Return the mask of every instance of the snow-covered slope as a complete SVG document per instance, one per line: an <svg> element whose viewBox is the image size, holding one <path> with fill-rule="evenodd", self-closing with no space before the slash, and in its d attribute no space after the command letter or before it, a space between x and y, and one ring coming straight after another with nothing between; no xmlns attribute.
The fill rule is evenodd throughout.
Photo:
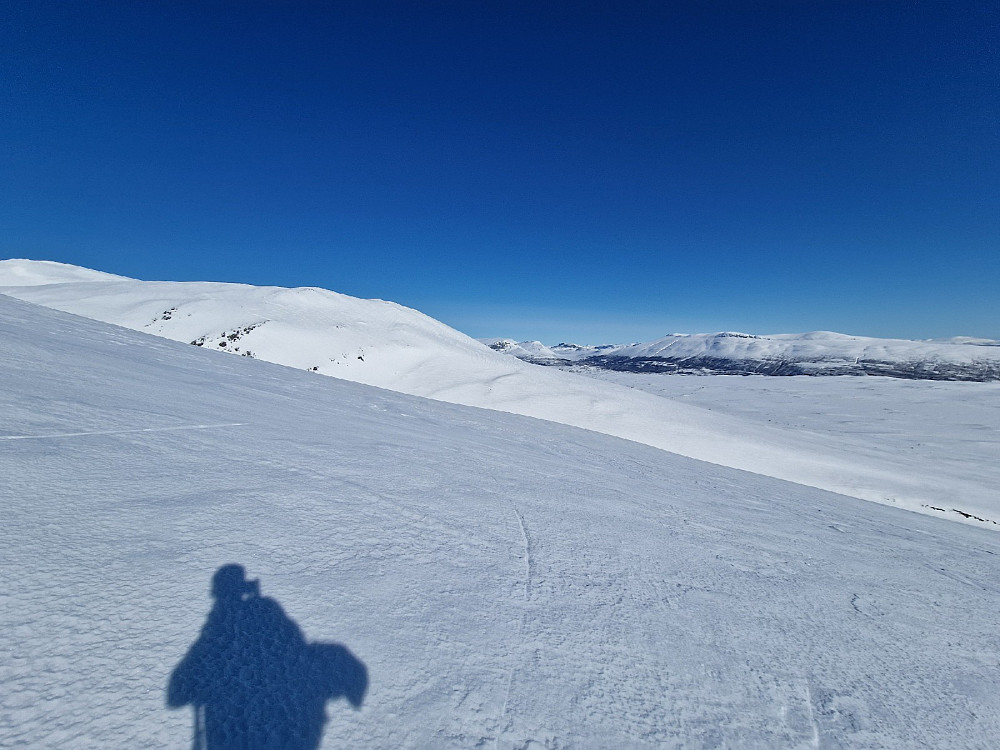
<svg viewBox="0 0 1000 750"><path fill-rule="evenodd" d="M358 299L316 288L292 289L217 283L148 282L119 278L39 284L53 270L57 279L86 275L84 269L24 261L0 261L0 293L183 342L196 342L204 348L235 353L430 398L535 417L618 436L694 458L923 512L932 507L952 507L968 514L967 520L1000 521L1000 504L992 471L970 473L952 466L940 466L866 445L859 447L813 432L783 429L555 369L535 366L495 351L425 315L393 303ZM37 282L30 286L7 285L8 279L28 275Z"/></svg>
<svg viewBox="0 0 1000 750"><path fill-rule="evenodd" d="M1000 537L993 533L683 458L627 441L531 419L423 400L157 339L0 297L0 466L3 518L0 528L0 633L0 736L4 745L38 748L186 748L192 745L193 701L201 701L207 737L262 724L303 750L322 719L324 698L350 694L326 705L325 747L420 748L997 747L1000 743L1000 631ZM261 590L227 575L229 563L243 564ZM256 628L219 628L250 619Z"/></svg>
<svg viewBox="0 0 1000 750"><path fill-rule="evenodd" d="M628 346L624 344L592 345L581 345L563 342L550 347L550 350L559 357L572 361L584 359L591 357L605 355Z"/></svg>
<svg viewBox="0 0 1000 750"><path fill-rule="evenodd" d="M779 378L725 376L703 377L674 377L591 368L584 371L591 376L734 417L758 427L767 426L810 437L821 436L843 454L854 454L865 460L877 455L896 463L899 470L934 471L943 476L976 477L984 489L1000 487L1000 383L943 382L880 377L850 378L783 377ZM955 518L969 511L953 505L954 496L942 495L940 503L928 504L927 510Z"/></svg>
<svg viewBox="0 0 1000 750"><path fill-rule="evenodd" d="M802 334L775 334L766 336L732 332L705 334L671 334L652 342L627 345L587 346L560 344L550 348L553 357L535 360L523 355L516 341L505 349L506 353L543 364L563 364L576 363L609 370L635 372L756 374L771 375L881 375L913 379L985 381L1000 380L1000 342L966 337L925 341L871 338L820 331Z"/></svg>
<svg viewBox="0 0 1000 750"><path fill-rule="evenodd" d="M510 369L504 360L470 338L414 310L387 301L359 299L317 288L282 288L206 282L148 282L103 274L61 264L13 260L0 261L0 292L35 303L171 339L385 387L411 391L435 372L443 377L456 367L463 372L491 358L498 367ZM29 285L18 286L21 278L31 279Z"/></svg>
<svg viewBox="0 0 1000 750"><path fill-rule="evenodd" d="M0 285L21 286L38 286L54 284L98 281L129 281L125 277L58 262L13 259L0 261Z"/></svg>
<svg viewBox="0 0 1000 750"><path fill-rule="evenodd" d="M489 338L476 340L493 350L517 357L519 359L530 362L544 364L557 363L562 357L538 341L517 342L512 339L502 339Z"/></svg>

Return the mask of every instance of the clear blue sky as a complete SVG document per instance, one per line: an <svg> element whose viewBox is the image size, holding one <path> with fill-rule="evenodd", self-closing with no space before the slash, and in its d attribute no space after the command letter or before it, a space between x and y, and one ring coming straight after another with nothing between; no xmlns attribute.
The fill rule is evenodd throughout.
<svg viewBox="0 0 1000 750"><path fill-rule="evenodd" d="M859 334L923 338L958 334L1000 337L1000 4L978 0L794 0L638 2L341 1L337 2L10 0L0 7L0 256L58 260L145 279L212 280L322 287L411 305L473 335L592 342L646 340L674 331L741 330L760 333L826 329Z"/></svg>

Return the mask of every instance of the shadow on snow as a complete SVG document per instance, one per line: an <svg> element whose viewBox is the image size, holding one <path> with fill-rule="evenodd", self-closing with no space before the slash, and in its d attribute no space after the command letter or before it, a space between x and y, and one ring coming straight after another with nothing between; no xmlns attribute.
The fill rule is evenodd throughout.
<svg viewBox="0 0 1000 750"><path fill-rule="evenodd" d="M307 642L298 626L274 599L260 596L258 580L246 581L244 567L231 564L220 567L212 578L212 592L215 602L198 638L172 673L167 690L167 705L174 708L190 705L194 708L194 750L270 748L292 750L315 750L322 740L327 701L343 697L355 708L361 707L368 683L366 666L341 644Z"/></svg>

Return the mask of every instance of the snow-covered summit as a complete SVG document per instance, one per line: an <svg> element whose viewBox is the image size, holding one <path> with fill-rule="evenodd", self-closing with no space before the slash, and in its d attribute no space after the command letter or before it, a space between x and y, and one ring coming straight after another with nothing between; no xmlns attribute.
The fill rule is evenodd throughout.
<svg viewBox="0 0 1000 750"><path fill-rule="evenodd" d="M11 286L34 286L66 283L126 280L126 277L54 261L42 261L23 259L0 260L0 284Z"/></svg>

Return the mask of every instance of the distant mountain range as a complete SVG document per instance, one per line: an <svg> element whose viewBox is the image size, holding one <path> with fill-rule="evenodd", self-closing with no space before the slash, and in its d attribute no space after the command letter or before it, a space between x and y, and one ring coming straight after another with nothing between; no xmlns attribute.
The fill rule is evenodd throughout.
<svg viewBox="0 0 1000 750"><path fill-rule="evenodd" d="M511 339L479 339L490 348L536 364L561 367L592 368L641 373L771 375L876 375L912 379L971 381L1000 381L1000 341L959 336L953 339L920 341L863 337L820 331L811 333L761 335L733 332L705 334L672 334L648 343L591 346L563 343L549 347L537 341L517 342Z"/></svg>

